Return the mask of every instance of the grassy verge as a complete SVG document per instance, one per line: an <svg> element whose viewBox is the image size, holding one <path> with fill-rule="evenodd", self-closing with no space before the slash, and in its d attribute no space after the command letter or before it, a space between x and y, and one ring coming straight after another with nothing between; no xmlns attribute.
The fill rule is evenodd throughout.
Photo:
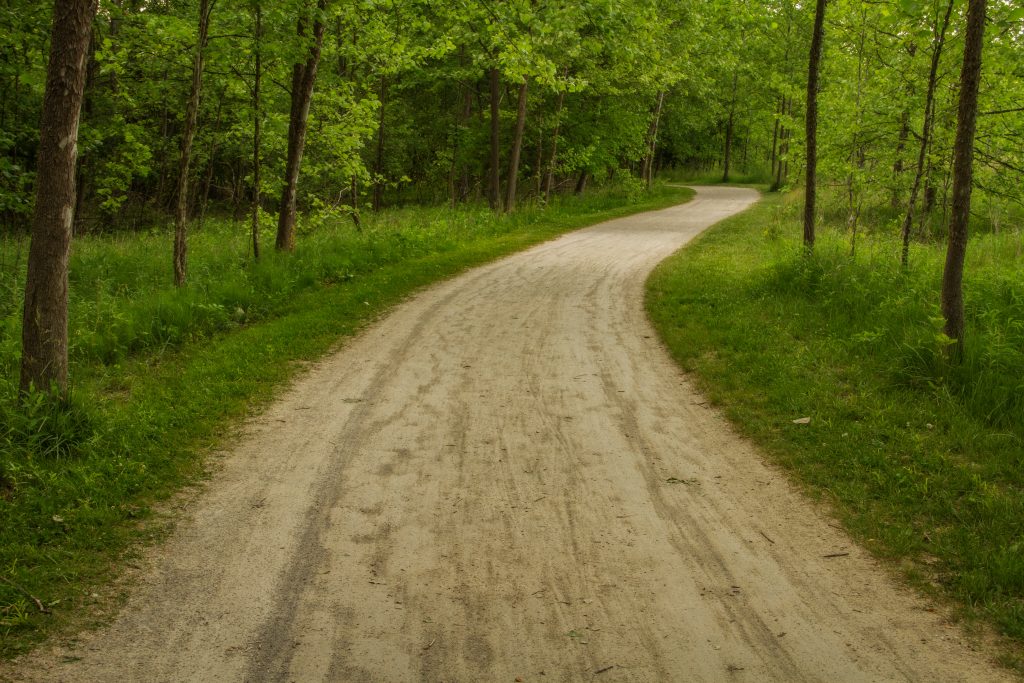
<svg viewBox="0 0 1024 683"><path fill-rule="evenodd" d="M226 429L269 399L296 370L296 361L315 358L414 290L478 264L600 220L679 203L693 196L691 191L658 186L649 195L610 190L582 198L565 198L544 210L530 209L499 218L484 209L408 209L368 217L360 234L346 222L322 225L301 237L295 255L268 254L256 265L247 256L246 226L227 222L210 224L192 237L190 282L182 291L171 288L170 243L167 234L85 238L75 243L72 266L71 315L73 393L70 408L61 409L41 396L24 409L14 399L20 333L18 287L23 277L23 243L6 242L0 248L0 464L0 659L23 652L55 629L71 629L91 622L104 598L96 597L143 543L164 528L153 506L203 475L203 454L223 440ZM52 613L42 615L32 596Z"/></svg>
<svg viewBox="0 0 1024 683"><path fill-rule="evenodd" d="M914 584L957 601L964 615L984 618L1019 647L1024 641L1024 278L1021 234L980 235L971 241L965 283L969 332L965 363L955 367L946 363L937 296L944 252L942 245L914 245L911 272L900 271L896 239L880 234L859 237L856 259L850 256L849 235L826 229L811 259L800 256L800 198L775 196L713 229L659 267L648 282L647 308L673 355L734 422L816 494L830 502L848 529L874 553L897 562ZM793 419L812 417L811 424L794 424Z"/></svg>

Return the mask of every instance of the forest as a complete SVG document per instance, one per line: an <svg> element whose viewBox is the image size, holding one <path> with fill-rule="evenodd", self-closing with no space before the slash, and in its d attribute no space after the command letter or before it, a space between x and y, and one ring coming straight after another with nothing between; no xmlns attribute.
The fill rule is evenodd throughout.
<svg viewBox="0 0 1024 683"><path fill-rule="evenodd" d="M1005 515L986 567L950 560L942 582L958 599L987 613L1003 634L1024 639L1024 569L1020 473L1024 460L1024 7L1013 0L713 0L694 2L645 0L6 0L0 14L0 451L0 627L5 655L21 651L40 636L43 607L25 596L52 595L61 575L82 586L109 575L108 559L128 547L152 503L199 475L195 453L213 444L223 419L236 419L287 377L287 362L311 358L409 291L462 268L601 218L682 201L681 183L744 183L769 195L752 236L791 240L777 253L794 287L832 297L800 306L843 304L827 320L885 309L885 322L850 324L836 344L898 363L902 388L947 397L991 432L1003 434L1001 468L977 466L978 488L1019 502L991 503L989 521ZM950 327L942 259L950 245L960 244L967 320ZM330 305L342 320L313 319L322 297L348 297ZM190 389L201 382L216 388L197 398ZM174 440L173 455L156 446Z"/></svg>

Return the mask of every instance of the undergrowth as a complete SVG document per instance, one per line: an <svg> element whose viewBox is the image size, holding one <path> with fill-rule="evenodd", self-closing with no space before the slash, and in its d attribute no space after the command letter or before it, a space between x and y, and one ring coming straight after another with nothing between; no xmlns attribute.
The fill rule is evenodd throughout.
<svg viewBox="0 0 1024 683"><path fill-rule="evenodd" d="M190 269L187 287L173 288L170 256L172 237L169 231L78 239L73 246L70 295L71 391L67 401L36 393L19 403L16 390L20 333L20 287L24 277L25 241L0 241L0 657L12 657L56 629L73 629L91 623L102 603L109 602L108 585L143 542L158 536L164 525L156 504L203 475L203 453L223 442L232 425L266 401L297 370L294 361L314 358L417 288L479 263L596 221L685 201L693 191L657 186L648 194L628 186L609 188L580 198L562 197L545 209L530 208L502 217L480 207L402 209L366 216L360 233L348 221L307 223L294 254L267 253L253 263L246 224L212 220L190 237ZM273 244L268 230L262 243Z"/></svg>
<svg viewBox="0 0 1024 683"><path fill-rule="evenodd" d="M948 362L938 302L944 251L942 243L914 242L908 271L899 267L899 242L886 225L861 233L855 256L851 256L851 237L842 224L826 223L810 259L802 255L799 197L770 195L751 210L716 227L660 267L648 283L648 308L672 353L734 421L818 494L830 500L850 530L877 554L899 561L914 582L957 599L967 615L981 615L1018 644L1024 642L1024 263L1021 232L976 235L969 244L964 288L968 326L963 362ZM812 417L811 424L794 424L793 419Z"/></svg>

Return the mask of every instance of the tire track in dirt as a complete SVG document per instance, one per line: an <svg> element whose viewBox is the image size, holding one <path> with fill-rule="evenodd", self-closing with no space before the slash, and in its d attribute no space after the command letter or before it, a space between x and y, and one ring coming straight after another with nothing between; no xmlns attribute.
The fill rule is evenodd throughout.
<svg viewBox="0 0 1024 683"><path fill-rule="evenodd" d="M601 681L992 681L1006 676L961 639L960 632L924 601L896 584L704 403L661 346L643 312L643 282L652 267L706 227L757 200L751 190L702 187L690 204L599 224L472 271L420 293L311 369L276 403L255 420L166 544L154 552L128 603L114 623L73 643L47 647L0 672L17 681ZM837 549L850 555L826 560Z"/></svg>

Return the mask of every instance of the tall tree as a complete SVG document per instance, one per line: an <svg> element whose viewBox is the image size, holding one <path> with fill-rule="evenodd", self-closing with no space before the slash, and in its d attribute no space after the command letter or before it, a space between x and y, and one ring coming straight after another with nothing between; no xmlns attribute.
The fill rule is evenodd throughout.
<svg viewBox="0 0 1024 683"><path fill-rule="evenodd" d="M309 113L324 34L324 16L327 0L318 0L313 19L313 32L306 59L293 65L287 154L284 183L277 230L276 245L277 250L292 251L295 245L295 230L297 218L297 194L299 173L305 145ZM297 31L300 38L307 38L308 17L304 16L299 19Z"/></svg>
<svg viewBox="0 0 1024 683"><path fill-rule="evenodd" d="M510 155L505 206L505 212L514 212L516 200L518 171L527 109L527 94L528 80L524 77L518 92L516 125L513 138L513 142Z"/></svg>
<svg viewBox="0 0 1024 683"><path fill-rule="evenodd" d="M963 60L960 81L960 97L958 106L956 139L954 148L952 206L947 252L941 287L941 307L945 320L944 333L955 342L954 351L957 358L962 356L965 324L962 286L963 270L967 244L973 177L974 146L986 11L986 0L968 0L967 19Z"/></svg>
<svg viewBox="0 0 1024 683"><path fill-rule="evenodd" d="M499 109L500 99L500 72L495 66L489 70L490 102L490 146L488 188L488 199L491 210L500 211L500 171L499 167L500 159L500 113Z"/></svg>
<svg viewBox="0 0 1024 683"><path fill-rule="evenodd" d="M261 184L261 132L262 122L261 99L261 86L263 66L262 61L262 8L259 0L253 4L253 18L254 22L253 39L254 65L254 78L252 92L253 124L253 177L251 229L251 239L254 259L258 260L260 255L259 235Z"/></svg>
<svg viewBox="0 0 1024 683"><path fill-rule="evenodd" d="M738 78L738 72L734 72L733 76L732 89L726 126L726 135L725 140L722 182L728 183L730 180L730 170L734 132L734 123L736 103Z"/></svg>
<svg viewBox="0 0 1024 683"><path fill-rule="evenodd" d="M912 184L907 207L902 226L902 244L901 263L905 269L909 264L909 246L915 207L922 178L924 174L927 154L931 140L934 115L934 99L938 78L938 69L954 4L954 0L949 0L944 16L940 23L937 17L934 29L932 51L919 151L915 175Z"/></svg>
<svg viewBox="0 0 1024 683"><path fill-rule="evenodd" d="M818 109L817 100L824 29L824 18L827 0L816 0L814 25L808 64L808 73L806 115L806 170L803 245L808 252L813 250L815 239L815 212L817 161L817 121Z"/></svg>
<svg viewBox="0 0 1024 683"><path fill-rule="evenodd" d="M191 86L180 146L179 168L176 193L175 216L175 234L173 258L174 264L174 281L176 286L184 285L187 272L187 229L189 198L189 176L193 143L196 131L204 65L204 56L208 40L210 14L212 10L213 0L200 0L197 40L193 57L193 66Z"/></svg>
<svg viewBox="0 0 1024 683"><path fill-rule="evenodd" d="M45 390L54 385L62 395L67 391L68 354L68 263L75 204L75 175L80 112L86 76L86 64L97 0L55 0L51 32L50 50L40 125L35 201L24 303L20 387L24 393L34 387Z"/></svg>

